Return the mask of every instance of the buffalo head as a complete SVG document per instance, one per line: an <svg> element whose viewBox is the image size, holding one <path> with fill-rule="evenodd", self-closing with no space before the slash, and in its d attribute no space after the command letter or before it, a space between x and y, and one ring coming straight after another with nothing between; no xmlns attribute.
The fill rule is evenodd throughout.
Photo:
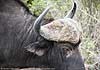
<svg viewBox="0 0 100 70"><path fill-rule="evenodd" d="M77 23L77 22L72 19L76 11L76 6L77 8L76 3L77 2L74 2L72 8L68 13L63 19L58 19L51 22L47 24L41 26L41 21L42 21L44 16L46 15L50 8L51 7L47 7L39 17L35 20L33 28L36 34L42 38L44 40L40 41L38 41L34 44L31 44L31 46L27 46L29 47L27 48L29 52L30 51L36 53L36 54L41 56L42 55L43 55L45 51L43 50L45 49L41 50L38 50L36 51L35 47L30 47L33 45L38 45L39 47L38 43L39 45L42 41L43 42L44 46L43 47L47 46L46 45L49 41L52 42L50 41L55 42L59 42L70 43L74 45L78 44L77 43L79 44L81 36L81 32Z"/></svg>
<svg viewBox="0 0 100 70"><path fill-rule="evenodd" d="M50 7L47 7L43 12L36 20L34 24L33 29L37 35L38 35L39 39L38 41L28 46L27 50L30 52L34 53L39 56L46 56L47 59L49 64L53 67L57 69L55 70L85 70L84 68L84 64L81 57L79 52L78 47L81 41L81 29L77 22L76 21L71 18L73 18L76 11L76 2L74 2L72 8L68 13L63 19L59 19L51 21L51 22L44 25L41 25L41 23L43 19L43 18L47 13L49 11Z"/></svg>

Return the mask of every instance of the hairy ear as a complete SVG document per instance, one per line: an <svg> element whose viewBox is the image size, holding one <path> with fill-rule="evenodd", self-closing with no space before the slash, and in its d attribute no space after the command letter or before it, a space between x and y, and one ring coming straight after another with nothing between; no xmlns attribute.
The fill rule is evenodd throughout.
<svg viewBox="0 0 100 70"><path fill-rule="evenodd" d="M24 48L26 48L26 50L39 56L43 56L45 53L47 49L45 48L38 48L40 47L39 42L35 42L35 43L30 44Z"/></svg>

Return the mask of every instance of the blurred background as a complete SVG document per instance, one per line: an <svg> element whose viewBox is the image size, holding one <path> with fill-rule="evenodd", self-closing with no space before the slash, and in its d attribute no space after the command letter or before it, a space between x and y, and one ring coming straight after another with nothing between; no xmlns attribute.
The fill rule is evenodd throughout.
<svg viewBox="0 0 100 70"><path fill-rule="evenodd" d="M78 6L77 11L74 17L75 20L80 24L81 24L83 33L82 39L82 43L81 43L79 48L82 55L83 59L85 63L86 70L100 70L100 0L74 0L76 1ZM74 1L70 0L22 0L25 4L35 16L39 16L42 11L48 6L52 5L53 6L51 10L50 8L50 10L46 17L44 18L49 19L53 18L56 19L63 18L68 12L71 8L73 3L72 2Z"/></svg>

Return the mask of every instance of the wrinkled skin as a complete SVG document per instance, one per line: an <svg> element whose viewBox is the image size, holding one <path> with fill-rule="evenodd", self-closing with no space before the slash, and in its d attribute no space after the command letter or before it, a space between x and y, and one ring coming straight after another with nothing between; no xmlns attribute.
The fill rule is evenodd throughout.
<svg viewBox="0 0 100 70"><path fill-rule="evenodd" d="M33 16L23 4L18 2L18 0L0 0L0 67L16 67L20 68L29 67L43 67L56 68L56 70L84 70L84 64L80 55L79 50L78 52L78 47L79 43L71 45L72 44L68 45L70 43L64 43L67 45L63 45L63 44L51 41L49 41L45 39L39 35L37 35L31 27L33 26L34 22L37 17ZM27 45L32 45L32 47L34 47L38 49L46 49L46 53L42 56L38 56L35 54L26 50L26 46L29 46ZM68 57L66 57L66 53L65 53L64 49L61 48L62 46L71 47L72 50L73 48L73 54ZM46 20L42 21L45 22L45 21Z"/></svg>

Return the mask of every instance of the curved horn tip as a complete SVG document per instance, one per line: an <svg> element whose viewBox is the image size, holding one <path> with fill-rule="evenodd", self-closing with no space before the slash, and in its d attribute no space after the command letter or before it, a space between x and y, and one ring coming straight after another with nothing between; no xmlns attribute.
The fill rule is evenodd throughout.
<svg viewBox="0 0 100 70"><path fill-rule="evenodd" d="M64 18L73 18L75 14L77 6L77 4L75 0L73 0L73 4L72 8Z"/></svg>

